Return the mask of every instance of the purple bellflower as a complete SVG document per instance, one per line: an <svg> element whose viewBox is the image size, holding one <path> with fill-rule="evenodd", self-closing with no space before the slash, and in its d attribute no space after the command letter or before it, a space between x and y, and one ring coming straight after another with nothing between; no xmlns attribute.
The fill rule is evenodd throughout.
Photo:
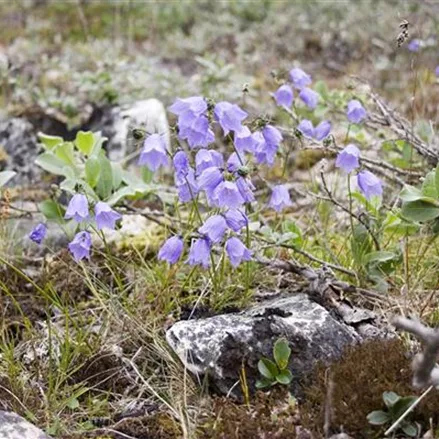
<svg viewBox="0 0 439 439"><path fill-rule="evenodd" d="M254 153L257 142L254 138L250 130L247 126L241 126L240 130L234 132L234 143L239 153L247 152Z"/></svg>
<svg viewBox="0 0 439 439"><path fill-rule="evenodd" d="M355 145L349 144L338 154L335 165L338 168L340 168L347 173L351 173L355 169L359 167L359 163L360 151Z"/></svg>
<svg viewBox="0 0 439 439"><path fill-rule="evenodd" d="M214 134L209 125L209 122L206 116L203 115L193 120L194 121L189 125L179 126L179 133L178 135L180 139L187 140L189 147L193 149L197 147L201 147L205 148L211 143L215 140Z"/></svg>
<svg viewBox="0 0 439 439"><path fill-rule="evenodd" d="M316 108L319 101L319 97L320 97L318 93L309 88L304 88L300 91L299 95L300 99L311 109L315 109Z"/></svg>
<svg viewBox="0 0 439 439"><path fill-rule="evenodd" d="M269 206L278 212L282 211L286 207L292 206L292 204L289 193L285 185L278 185L273 187L271 199L270 198Z"/></svg>
<svg viewBox="0 0 439 439"><path fill-rule="evenodd" d="M366 117L367 116L367 112L366 111L362 105L358 100L352 100L348 103L347 110L347 117L349 121L349 122L357 124L361 123Z"/></svg>
<svg viewBox="0 0 439 439"><path fill-rule="evenodd" d="M195 173L193 169L189 167L188 174L181 179L180 180L176 174L175 179L176 186L178 190L179 201L183 203L189 202L197 195L199 190L198 185L195 178Z"/></svg>
<svg viewBox="0 0 439 439"><path fill-rule="evenodd" d="M438 65L435 69L435 73L436 77L439 77L439 67Z"/></svg>
<svg viewBox="0 0 439 439"><path fill-rule="evenodd" d="M187 263L192 266L196 265L200 265L205 269L210 266L210 256L211 244L207 238L199 238L193 240L190 248Z"/></svg>
<svg viewBox="0 0 439 439"><path fill-rule="evenodd" d="M220 215L214 215L209 217L205 222L198 230L199 233L205 236L213 243L218 243L222 240L227 229L227 223L224 217Z"/></svg>
<svg viewBox="0 0 439 439"><path fill-rule="evenodd" d="M179 236L172 236L166 240L160 249L158 255L158 259L165 261L172 265L176 263L180 258L183 251L184 244L182 238Z"/></svg>
<svg viewBox="0 0 439 439"><path fill-rule="evenodd" d="M175 171L175 178L177 182L184 182L184 177L188 176L190 166L188 157L185 151L181 150L174 155L173 160L174 167Z"/></svg>
<svg viewBox="0 0 439 439"><path fill-rule="evenodd" d="M103 202L98 202L95 206L95 217L98 230L103 230L101 229L106 228L114 230L116 221L120 220L122 217L119 213L113 210L107 203Z"/></svg>
<svg viewBox="0 0 439 439"><path fill-rule="evenodd" d="M225 248L231 264L234 268L238 267L242 261L250 261L252 256L252 252L243 244L239 238L235 237L231 237L226 241Z"/></svg>
<svg viewBox="0 0 439 439"><path fill-rule="evenodd" d="M76 234L72 242L71 241L68 247L74 258L76 262L78 262L85 258L88 259L90 258L90 250L92 242L90 233L86 231L83 231Z"/></svg>
<svg viewBox="0 0 439 439"><path fill-rule="evenodd" d="M237 208L241 207L244 204L245 200L238 188L237 184L232 181L224 181L217 186L213 195L215 203L218 207Z"/></svg>
<svg viewBox="0 0 439 439"><path fill-rule="evenodd" d="M245 227L248 225L248 219L246 215L241 210L237 209L228 209L224 214L225 219L227 224L230 229L237 233L241 231Z"/></svg>
<svg viewBox="0 0 439 439"><path fill-rule="evenodd" d="M222 128L225 136L231 131L235 132L241 130L242 122L248 115L246 112L241 109L238 105L223 101L216 104L214 110L215 119L216 119Z"/></svg>
<svg viewBox="0 0 439 439"><path fill-rule="evenodd" d="M421 48L421 40L417 39L412 39L407 46L408 50L412 52L418 52Z"/></svg>
<svg viewBox="0 0 439 439"><path fill-rule="evenodd" d="M40 223L35 227L33 229L29 235L29 238L34 242L39 245L41 244L45 237L47 232L47 227L44 223Z"/></svg>
<svg viewBox="0 0 439 439"><path fill-rule="evenodd" d="M360 172L357 176L357 183L359 188L364 195L368 200L373 196L381 196L383 192L382 181L369 171L365 170Z"/></svg>
<svg viewBox="0 0 439 439"><path fill-rule="evenodd" d="M328 136L330 132L331 126L330 122L326 120L322 121L315 129L311 121L304 119L299 124L297 128L304 136L314 139L318 141L322 141L324 139Z"/></svg>
<svg viewBox="0 0 439 439"><path fill-rule="evenodd" d="M215 167L220 168L224 165L224 159L222 154L218 152L213 150L202 149L197 152L195 158L196 172L199 176L206 169L211 167Z"/></svg>
<svg viewBox="0 0 439 439"><path fill-rule="evenodd" d="M278 106L282 106L288 108L290 108L293 102L294 98L293 90L292 89L290 85L286 84L285 84L281 86L280 86L276 92L272 94L273 98L275 99L276 103Z"/></svg>
<svg viewBox="0 0 439 439"><path fill-rule="evenodd" d="M73 218L77 223L81 222L85 220L89 217L88 201L85 195L81 194L75 194L70 201L65 214L65 218L69 219Z"/></svg>
<svg viewBox="0 0 439 439"><path fill-rule="evenodd" d="M138 163L140 166L145 165L153 172L157 171L161 166L166 166L168 163L168 159L166 151L166 142L163 135L157 134L153 134L146 138L145 140L142 151L141 151Z"/></svg>
<svg viewBox="0 0 439 439"><path fill-rule="evenodd" d="M289 72L290 78L295 88L300 89L301 89L311 84L312 81L311 76L304 72L302 69L298 68L294 68Z"/></svg>
<svg viewBox="0 0 439 439"><path fill-rule="evenodd" d="M249 178L241 177L241 176L236 179L236 184L241 195L244 200L245 203L251 203L255 201L255 197L253 192L255 189L255 187L252 182Z"/></svg>

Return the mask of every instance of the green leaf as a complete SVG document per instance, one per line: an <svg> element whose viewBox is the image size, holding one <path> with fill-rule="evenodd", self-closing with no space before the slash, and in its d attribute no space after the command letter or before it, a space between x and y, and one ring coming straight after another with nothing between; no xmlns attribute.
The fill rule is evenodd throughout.
<svg viewBox="0 0 439 439"><path fill-rule="evenodd" d="M153 174L155 173L148 168L149 167L143 166L141 169L142 181L148 184L152 182L155 174Z"/></svg>
<svg viewBox="0 0 439 439"><path fill-rule="evenodd" d="M439 208L437 205L421 200L416 201L403 203L401 210L401 215L405 218L412 221L418 222L422 222L429 221L438 217L439 217Z"/></svg>
<svg viewBox="0 0 439 439"><path fill-rule="evenodd" d="M385 404L388 408L392 407L400 398L400 396L396 393L392 391L386 391L388 392L384 392L382 396Z"/></svg>
<svg viewBox="0 0 439 439"><path fill-rule="evenodd" d="M122 183L123 175L123 171L124 173L122 166L118 163L111 162L113 177L113 190L117 190L120 186Z"/></svg>
<svg viewBox="0 0 439 439"><path fill-rule="evenodd" d="M401 397L393 406L390 410L393 417L395 418L399 418L414 402L417 398L416 396L409 396L405 397Z"/></svg>
<svg viewBox="0 0 439 439"><path fill-rule="evenodd" d="M98 157L102 149L103 143L109 138L102 136L102 135L100 131L94 133L94 137L95 143L92 150L91 155L97 157Z"/></svg>
<svg viewBox="0 0 439 439"><path fill-rule="evenodd" d="M56 156L52 153L47 152L40 155L36 158L35 163L43 169L48 172L56 175L60 175L64 176L65 174L64 168L66 167L65 162Z"/></svg>
<svg viewBox="0 0 439 439"><path fill-rule="evenodd" d="M101 169L100 160L97 158L92 156L88 158L85 164L85 175L87 183L93 188L95 188L100 178Z"/></svg>
<svg viewBox="0 0 439 439"><path fill-rule="evenodd" d="M354 227L353 234L351 240L351 248L354 259L357 264L363 264L363 260L366 254L371 253L373 246L370 235L365 227L361 224L356 224Z"/></svg>
<svg viewBox="0 0 439 439"><path fill-rule="evenodd" d="M73 397L70 398L67 403L66 406L72 410L74 410L80 407L80 406L79 402L77 398L73 396Z"/></svg>
<svg viewBox="0 0 439 439"><path fill-rule="evenodd" d="M277 367L275 363L270 360L266 358L262 358L258 363L258 369L262 376L271 380L275 380L275 378L279 373L278 367Z"/></svg>
<svg viewBox="0 0 439 439"><path fill-rule="evenodd" d="M127 197L134 196L136 195L137 191L134 189L128 186L124 186L111 195L111 197L107 199L107 205L108 203L111 207L112 206L116 205L119 201Z"/></svg>
<svg viewBox="0 0 439 439"><path fill-rule="evenodd" d="M292 236L289 240L290 243L299 247L303 244L303 239L301 230L294 221L290 220L285 220L282 224L282 231L285 233L290 233L293 235Z"/></svg>
<svg viewBox="0 0 439 439"><path fill-rule="evenodd" d="M288 343L286 339L282 338L277 340L274 345L273 351L273 355L277 365L281 370L286 368L288 364L291 353L291 350Z"/></svg>
<svg viewBox="0 0 439 439"><path fill-rule="evenodd" d="M293 378L292 374L288 369L284 369L286 370L282 370L277 376L276 374L276 381L281 384L286 385L290 384Z"/></svg>
<svg viewBox="0 0 439 439"><path fill-rule="evenodd" d="M435 185L437 194L439 194L439 165L438 165L435 170Z"/></svg>
<svg viewBox="0 0 439 439"><path fill-rule="evenodd" d="M75 141L75 144L78 150L84 154L84 155L89 156L91 153L93 149L95 142L95 137L93 133L89 131L90 132L79 131L77 134Z"/></svg>
<svg viewBox="0 0 439 439"><path fill-rule="evenodd" d="M381 262L387 262L393 260L397 258L397 256L395 253L387 251L375 251L377 252L372 252L366 255L364 259L364 263Z"/></svg>
<svg viewBox="0 0 439 439"><path fill-rule="evenodd" d="M264 377L259 380L257 380L255 385L257 389L263 389L269 387L270 387L276 382L273 380L271 380L267 378Z"/></svg>
<svg viewBox="0 0 439 439"><path fill-rule="evenodd" d="M386 412L379 410L375 411L373 411L367 415L367 419L370 424L375 425L381 425L385 424L391 420L390 415Z"/></svg>
<svg viewBox="0 0 439 439"><path fill-rule="evenodd" d="M112 194L113 184L113 176L111 162L102 154L99 159L100 161L100 167L101 171L99 180L96 189L99 196L102 200L106 200Z"/></svg>
<svg viewBox="0 0 439 439"><path fill-rule="evenodd" d="M401 191L399 195L400 199L405 202L410 202L419 200L430 201L430 200L434 201L434 199L431 199L425 196L421 190L413 186L407 185L405 185L403 189Z"/></svg>
<svg viewBox="0 0 439 439"><path fill-rule="evenodd" d="M64 221L65 210L63 206L56 202L52 200L45 200L39 204L39 210L47 219L61 224L66 222Z"/></svg>
<svg viewBox="0 0 439 439"><path fill-rule="evenodd" d="M39 131L38 136L38 137L41 143L45 149L49 151L53 149L64 141L62 137L56 136L47 135Z"/></svg>
<svg viewBox="0 0 439 439"><path fill-rule="evenodd" d="M59 158L66 164L73 167L75 166L74 149L74 145L70 142L65 142L60 144L54 149L54 151L55 155Z"/></svg>
<svg viewBox="0 0 439 439"><path fill-rule="evenodd" d="M400 236L411 235L415 234L419 229L419 225L406 221L402 219L398 215L393 212L389 211L386 216L385 221L384 219L383 226L385 231L389 231Z"/></svg>
<svg viewBox="0 0 439 439"><path fill-rule="evenodd" d="M407 422L403 422L401 425L401 428L406 435L410 437L416 437L418 434L418 428L412 423Z"/></svg>
<svg viewBox="0 0 439 439"><path fill-rule="evenodd" d="M436 172L434 171L430 171L426 176L422 185L422 194L426 197L432 198L432 199L436 200L438 197L438 193L436 190Z"/></svg>
<svg viewBox="0 0 439 439"><path fill-rule="evenodd" d="M13 171L3 171L1 172L0 173L0 188L3 186L14 177L17 173Z"/></svg>

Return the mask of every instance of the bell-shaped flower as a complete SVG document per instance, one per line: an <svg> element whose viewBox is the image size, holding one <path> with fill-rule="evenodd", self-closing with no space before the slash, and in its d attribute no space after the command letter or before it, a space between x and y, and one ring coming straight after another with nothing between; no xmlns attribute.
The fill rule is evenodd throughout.
<svg viewBox="0 0 439 439"><path fill-rule="evenodd" d="M248 225L248 219L244 212L238 209L229 209L224 213L224 217L229 228L238 234L241 230Z"/></svg>
<svg viewBox="0 0 439 439"><path fill-rule="evenodd" d="M224 181L216 187L214 195L215 202L218 207L237 208L243 205L245 201L238 188L236 183L232 181Z"/></svg>
<svg viewBox="0 0 439 439"><path fill-rule="evenodd" d="M39 245L41 244L45 237L47 232L47 226L43 223L41 223L36 226L33 229L29 235L29 239Z"/></svg>
<svg viewBox="0 0 439 439"><path fill-rule="evenodd" d="M85 195L81 194L75 194L72 198L69 203L65 215L65 219L69 219L73 218L78 223L88 219L89 213L88 201Z"/></svg>
<svg viewBox="0 0 439 439"><path fill-rule="evenodd" d="M225 248L231 264L234 268L238 267L243 261L250 261L252 258L252 252L243 244L239 238L235 237L231 237L226 241Z"/></svg>
<svg viewBox="0 0 439 439"><path fill-rule="evenodd" d="M280 86L276 92L272 94L273 98L275 99L276 103L278 106L282 106L288 108L290 108L293 102L294 98L293 90L292 89L290 85L286 84L285 84L281 86Z"/></svg>
<svg viewBox="0 0 439 439"><path fill-rule="evenodd" d="M338 155L336 161L335 166L342 169L347 173L351 172L355 169L359 167L359 163L360 151L355 145L349 143Z"/></svg>
<svg viewBox="0 0 439 439"><path fill-rule="evenodd" d="M153 172L157 171L161 166L166 166L168 163L166 141L163 135L157 134L153 134L146 138L139 159L138 164L142 166L145 165Z"/></svg>
<svg viewBox="0 0 439 439"><path fill-rule="evenodd" d="M241 126L240 130L234 132L234 142L235 146L239 153L247 152L252 153L255 151L255 147L257 143L250 130L247 126Z"/></svg>
<svg viewBox="0 0 439 439"><path fill-rule="evenodd" d="M78 262L85 258L88 259L90 258L90 250L92 242L90 233L86 231L83 231L76 234L72 242L69 243L68 247L74 258L76 262Z"/></svg>
<svg viewBox="0 0 439 439"><path fill-rule="evenodd" d="M249 115L238 106L238 105L223 101L216 104L214 110L214 114L215 118L222 128L225 136L231 131L235 132L240 130L242 125L242 121Z"/></svg>
<svg viewBox="0 0 439 439"><path fill-rule="evenodd" d="M195 178L195 173L193 169L189 168L187 175L180 180L177 180L177 176L175 179L176 185L178 191L179 201L185 203L190 201L195 198L198 193L199 189L198 190L198 185Z"/></svg>
<svg viewBox="0 0 439 439"><path fill-rule="evenodd" d="M294 68L289 72L290 78L295 88L300 89L301 89L311 84L312 81L311 76L304 72L302 69L298 68Z"/></svg>
<svg viewBox="0 0 439 439"><path fill-rule="evenodd" d="M382 181L369 171L365 170L360 172L357 176L357 183L360 190L363 194L368 200L373 196L381 196L383 191Z"/></svg>
<svg viewBox="0 0 439 439"><path fill-rule="evenodd" d="M172 265L176 263L180 258L183 251L184 246L182 238L179 236L172 236L166 240L160 249L158 253L158 259L165 261Z"/></svg>
<svg viewBox="0 0 439 439"><path fill-rule="evenodd" d="M366 117L367 116L367 112L366 111L362 105L358 100L352 100L348 103L347 108L347 117L349 121L349 122L357 124L361 123Z"/></svg>
<svg viewBox="0 0 439 439"><path fill-rule="evenodd" d="M278 212L282 211L283 209L292 205L292 204L288 190L285 185L278 185L272 188L272 194L270 199L269 206Z"/></svg>
<svg viewBox="0 0 439 439"><path fill-rule="evenodd" d="M306 137L314 139L318 141L322 141L324 139L329 135L331 129L331 125L329 121L325 120L321 122L314 128L312 122L306 119L303 119L296 128Z"/></svg>
<svg viewBox="0 0 439 439"><path fill-rule="evenodd" d="M120 220L122 217L119 213L113 210L107 203L103 202L98 202L95 206L95 217L98 230L103 230L101 229L106 228L114 230L116 221Z"/></svg>
<svg viewBox="0 0 439 439"><path fill-rule="evenodd" d="M211 167L215 167L219 168L224 165L224 159L222 154L214 150L200 149L197 153L195 157L195 161L196 171L197 175L201 175L204 170Z"/></svg>
<svg viewBox="0 0 439 439"><path fill-rule="evenodd" d="M304 88L300 91L299 95L300 99L311 109L315 109L317 106L320 97L318 93L309 88Z"/></svg>
<svg viewBox="0 0 439 439"><path fill-rule="evenodd" d="M175 171L175 177L176 181L180 182L184 182L184 177L188 176L190 166L189 163L189 159L185 151L181 150L174 155L173 160L174 167Z"/></svg>
<svg viewBox="0 0 439 439"><path fill-rule="evenodd" d="M201 265L205 269L210 266L210 258L211 244L207 238L197 238L192 241L187 262L191 266L197 265Z"/></svg>
<svg viewBox="0 0 439 439"><path fill-rule="evenodd" d="M212 243L218 243L222 240L227 229L227 223L224 217L220 215L214 215L209 217L205 222L198 230L199 233L206 236L210 241Z"/></svg>

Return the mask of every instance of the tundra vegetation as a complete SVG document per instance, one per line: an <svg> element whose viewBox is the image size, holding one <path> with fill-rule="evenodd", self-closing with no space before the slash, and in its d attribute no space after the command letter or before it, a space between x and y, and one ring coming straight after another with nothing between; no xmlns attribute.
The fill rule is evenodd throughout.
<svg viewBox="0 0 439 439"><path fill-rule="evenodd" d="M36 137L33 160L0 147L0 408L17 412L54 437L65 438L289 438L328 437L341 431L356 437L381 437L394 422L392 437L437 437L439 430L436 358L437 340L438 311L439 141L436 131L439 96L439 5L431 1L297 2L258 1L112 2L22 1L0 4L0 78L3 127L14 117L31 122ZM273 344L272 357L259 359L257 391L252 391L245 367L238 371L239 398L215 394L207 379L189 372L169 346L164 333L177 321L241 311L267 295L291 294L326 275L341 298L377 314L385 327L394 324L405 332L349 348L333 365L317 364L297 394L290 389L295 376L288 363L297 354L283 337ZM152 132L144 126L129 127L128 137L133 150L123 157L112 157L111 110L151 97L163 101L169 121ZM0 133L4 142L15 133ZM24 231L23 220L33 226Z"/></svg>

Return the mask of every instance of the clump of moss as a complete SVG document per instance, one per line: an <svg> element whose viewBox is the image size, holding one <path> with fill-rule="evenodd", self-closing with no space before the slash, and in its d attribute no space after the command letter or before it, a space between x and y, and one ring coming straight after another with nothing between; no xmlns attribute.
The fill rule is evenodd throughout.
<svg viewBox="0 0 439 439"><path fill-rule="evenodd" d="M299 423L296 403L292 402L288 391L284 389L275 389L267 394L258 392L250 405L242 404L225 397L213 397L211 411L202 421L197 439L253 439L257 438L274 439L296 439L296 427Z"/></svg>
<svg viewBox="0 0 439 439"><path fill-rule="evenodd" d="M375 340L356 347L352 347L348 349L342 359L335 363L329 368L322 365L318 366L312 379L312 384L304 389L305 401L301 408L301 420L304 426L311 430L314 434L323 436L323 430L325 411L325 405L328 383L328 377L331 376L334 383L332 401L333 415L331 425L335 433L342 429L357 438L370 438L377 432L377 428L370 425L366 417L371 411L383 409L382 393L386 391L393 391L402 396L414 395L422 393L412 388L411 384L412 378L411 359L402 341L397 339L389 341ZM423 400L413 414L411 420L420 423L424 430L428 430L430 417L436 423L439 419L439 392L431 392L428 396Z"/></svg>

